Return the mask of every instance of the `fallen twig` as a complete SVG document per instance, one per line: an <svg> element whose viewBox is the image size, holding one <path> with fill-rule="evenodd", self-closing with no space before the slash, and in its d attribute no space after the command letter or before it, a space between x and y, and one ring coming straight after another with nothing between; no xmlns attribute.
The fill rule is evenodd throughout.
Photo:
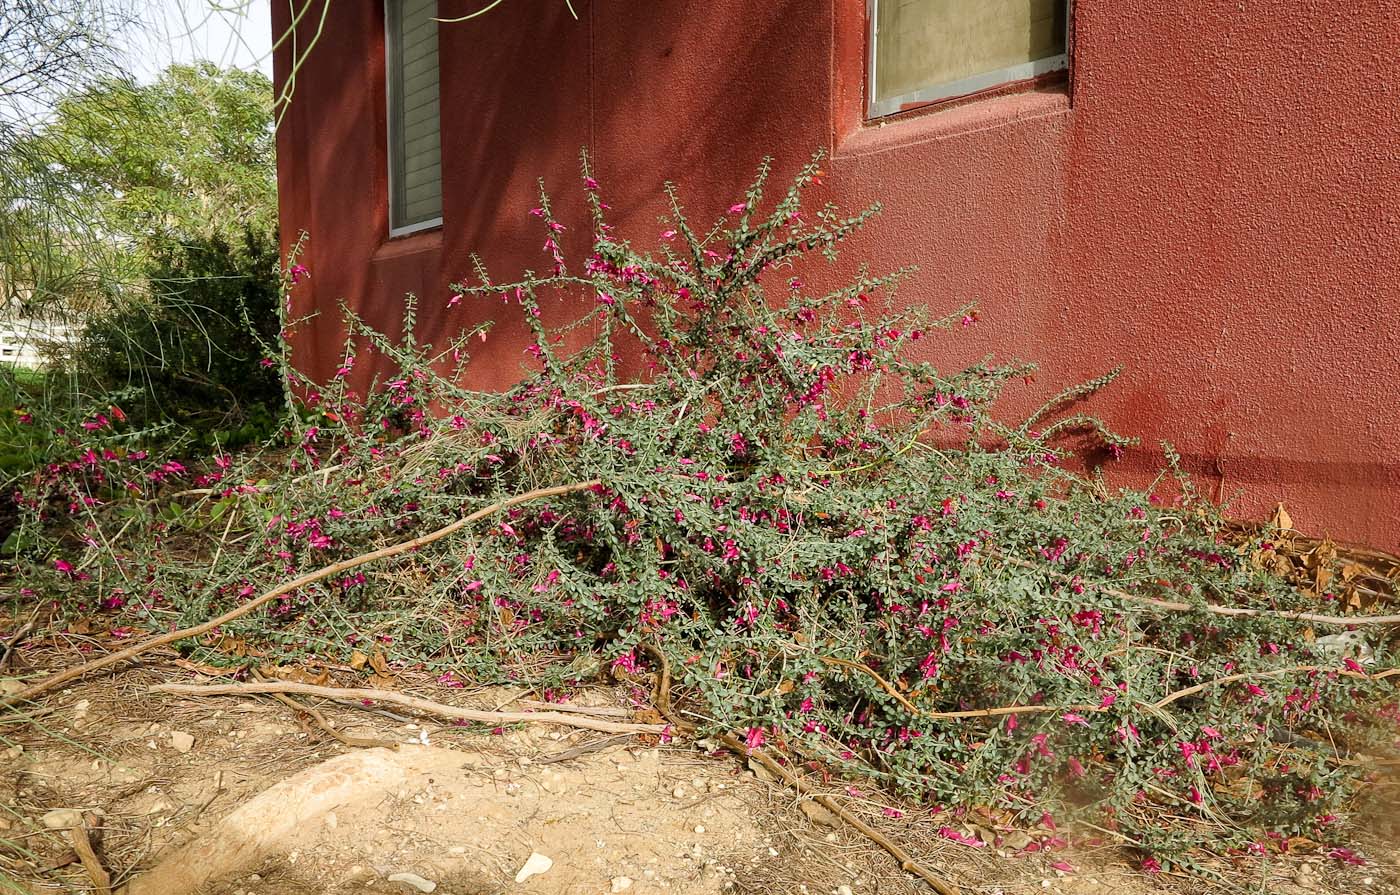
<svg viewBox="0 0 1400 895"><path fill-rule="evenodd" d="M585 706L568 703L550 703L523 699L518 701L518 705L532 709L591 715L598 717L629 718L633 717L633 712L627 709L616 707L603 707Z"/></svg>
<svg viewBox="0 0 1400 895"><path fill-rule="evenodd" d="M300 703L282 692L268 694L275 699L299 713L304 713L311 718L321 730L344 745L359 748L385 748L397 751L400 744L391 741L369 738L362 738L350 736L338 730L316 709L308 705ZM265 682L269 680L254 669L252 674L260 681Z"/></svg>
<svg viewBox="0 0 1400 895"><path fill-rule="evenodd" d="M266 681L268 682L200 685L178 684L162 684L151 687L150 691L187 696L204 696L288 693L313 696L356 704L364 701L390 703L430 714L496 725L519 723L549 723L613 733L665 733L666 725L608 721L582 714L551 711L529 712L486 711L447 705L389 690L331 687L288 681Z"/></svg>
<svg viewBox="0 0 1400 895"><path fill-rule="evenodd" d="M1166 610L1184 612L1198 611L1230 617L1259 617L1299 621L1328 626L1360 626L1400 624L1400 614L1376 616L1361 615L1355 616L1337 616L1297 611L1273 610L1186 603L1132 594L1126 591L1094 582L1084 582L1101 592L1128 602L1134 602ZM1073 577L1020 558L1008 557L1006 561L1020 567L1036 570L1052 578L1072 582Z"/></svg>
<svg viewBox="0 0 1400 895"><path fill-rule="evenodd" d="M28 620L19 626L6 640L0 650L0 673L6 669L17 647L33 632L38 614L37 607Z"/></svg>
<svg viewBox="0 0 1400 895"><path fill-rule="evenodd" d="M537 766L571 760L579 757L606 749L625 741L627 736L615 736L587 742L571 748L547 755L534 761Z"/></svg>
<svg viewBox="0 0 1400 895"><path fill-rule="evenodd" d="M90 840L84 822L69 828L68 834L74 850L91 880L97 895L111 895L111 881L109 875L101 863Z"/></svg>
<svg viewBox="0 0 1400 895"><path fill-rule="evenodd" d="M884 691L909 711L914 714L923 714L923 712L901 694L887 681L880 675L868 666L862 663L836 657L824 656L818 656L819 660L825 664L856 670L870 677L878 683Z"/></svg>
<svg viewBox="0 0 1400 895"><path fill-rule="evenodd" d="M1263 671L1238 673L1210 680L1173 692L1151 706L1156 709L1160 709L1180 699L1203 691L1213 686L1246 679L1268 677L1284 674L1306 672L1319 672L1334 673L1343 676L1372 681L1382 680L1400 674L1400 668L1369 674L1329 666L1301 665Z"/></svg>
<svg viewBox="0 0 1400 895"><path fill-rule="evenodd" d="M409 552L448 536L479 520L509 507L534 500L564 495L594 487L601 483L595 480L537 489L499 501L425 535L328 565L278 586L232 610L204 623L148 639L125 649L53 675L16 694L0 699L0 707L6 707L35 698L100 669L119 664L158 647L205 634L228 622L248 614L259 607L300 588L365 564Z"/></svg>
<svg viewBox="0 0 1400 895"><path fill-rule="evenodd" d="M940 895L960 895L959 889L921 864L899 845L868 825L830 797L813 791L813 787L763 751L752 749L732 735L725 734L717 738L727 749L744 759L757 761L777 777L802 794L810 796L813 800L859 832L869 840L882 848L899 862L901 869L922 879ZM695 726L679 719L672 710L670 695L671 678L669 661L659 647L643 642L642 647L660 663L654 698L658 711L675 727L688 733L695 732ZM846 660L841 660L836 664L844 664Z"/></svg>

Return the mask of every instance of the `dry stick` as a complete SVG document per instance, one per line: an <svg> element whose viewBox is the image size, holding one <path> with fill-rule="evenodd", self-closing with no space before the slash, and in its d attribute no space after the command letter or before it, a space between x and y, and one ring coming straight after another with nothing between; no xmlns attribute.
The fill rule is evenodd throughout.
<svg viewBox="0 0 1400 895"><path fill-rule="evenodd" d="M1246 679L1301 672L1328 672L1369 681L1377 681L1400 674L1400 668L1392 669L1372 674L1325 666L1303 665L1264 671L1239 673L1210 680L1172 693L1155 703L1152 707L1158 709L1187 696L1193 695L1213 686Z"/></svg>
<svg viewBox="0 0 1400 895"><path fill-rule="evenodd" d="M1208 604L1198 605L1135 595L1122 590L1098 584L1092 584L1099 591L1126 601L1144 604L1172 611L1202 611L1223 616L1242 617L1262 617L1310 622L1316 624L1335 626L1400 624L1400 614L1380 616L1338 616L1301 612L1219 606ZM1048 576L1062 581L1072 581L1073 577L1019 558L1007 557L1006 561L1014 565L1039 571Z"/></svg>
<svg viewBox="0 0 1400 895"><path fill-rule="evenodd" d="M89 839L84 824L80 823L68 831L75 852L92 881L95 891L99 895L111 895L111 882L110 877L98 858Z"/></svg>
<svg viewBox="0 0 1400 895"><path fill-rule="evenodd" d="M611 733L665 733L666 725L608 721L581 714L551 711L533 712L510 712L477 710L448 705L389 690L329 687L290 681L270 681L261 683L197 685L179 684L164 684L152 686L149 691L188 696L207 696L288 693L325 698L359 705L364 701L390 703L430 714L496 725L534 722L576 727Z"/></svg>
<svg viewBox="0 0 1400 895"><path fill-rule="evenodd" d="M813 792L811 786L762 751L751 749L732 735L725 734L719 737L720 742L730 750L747 759L757 761L800 793L804 794L854 828L868 839L884 849L899 862L902 870L917 875L931 886L940 895L960 895L960 890L950 883L935 875L917 861L901 847L864 822L827 795Z"/></svg>
<svg viewBox="0 0 1400 895"><path fill-rule="evenodd" d="M164 634L52 676L14 695L0 699L0 708L31 700L97 670L119 664L155 648L207 633L228 622L248 614L258 607L305 586L368 563L406 553L446 537L479 520L509 507L534 500L564 495L598 486L601 482L594 480L538 489L499 501L425 535L329 565L285 583L222 615L196 626Z"/></svg>
<svg viewBox="0 0 1400 895"><path fill-rule="evenodd" d="M952 711L930 711L919 708L898 692L896 688L870 667L862 663L834 657L818 656L819 660L826 664L849 668L862 672L874 680L909 712L917 716L934 719L957 719L991 717L1021 713L1033 714L1038 713L1079 711L1102 712L1104 707L1086 704L1057 705L1023 705Z"/></svg>
<svg viewBox="0 0 1400 895"><path fill-rule="evenodd" d="M10 637L4 643L0 651L0 673L4 670L8 665L17 648L34 629L39 610L36 608L27 621L20 625Z"/></svg>
<svg viewBox="0 0 1400 895"><path fill-rule="evenodd" d="M271 693L272 697L297 712L305 713L314 721L321 730L344 745L359 748L385 748L396 751L399 749L399 744L391 741L350 736L334 728L326 717L309 705L300 703L283 693ZM253 673L256 679L263 682L269 680L254 669Z"/></svg>
<svg viewBox="0 0 1400 895"><path fill-rule="evenodd" d="M844 659L836 657L818 656L819 660L825 664L848 668L859 671L875 680L885 692L902 705L905 709L914 714L923 714L923 712L901 694L887 681L880 675L864 663Z"/></svg>
<svg viewBox="0 0 1400 895"><path fill-rule="evenodd" d="M523 699L518 701L519 705L526 708L591 715L598 717L632 718L633 713L627 709L612 707L600 707L588 706L566 703L550 703Z"/></svg>
<svg viewBox="0 0 1400 895"><path fill-rule="evenodd" d="M960 890L919 863L900 846L864 822L834 800L824 794L814 792L811 786L763 752L751 749L745 743L726 733L717 738L728 749L746 760L755 760L800 793L809 796L818 804L858 831L869 840L882 848L899 862L901 869L922 879L940 895L960 895ZM653 644L643 643L642 647L657 659L662 669L657 681L654 700L660 713L678 729L690 734L695 733L695 726L680 719L673 712L670 700L671 675L669 661L662 650Z"/></svg>

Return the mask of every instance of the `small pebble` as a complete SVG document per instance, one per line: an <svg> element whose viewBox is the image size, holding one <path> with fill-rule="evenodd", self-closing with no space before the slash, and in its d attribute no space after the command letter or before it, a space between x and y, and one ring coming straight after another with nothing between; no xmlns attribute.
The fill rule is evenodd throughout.
<svg viewBox="0 0 1400 895"><path fill-rule="evenodd" d="M80 811L72 808L57 808L46 812L41 818L41 822L44 827L51 830L71 829L83 826L83 819Z"/></svg>
<svg viewBox="0 0 1400 895"><path fill-rule="evenodd" d="M611 893L621 893L631 888L633 884L633 880L625 876L614 877L611 881Z"/></svg>
<svg viewBox="0 0 1400 895"><path fill-rule="evenodd" d="M514 877L517 884L522 883L534 876L542 874L551 869L553 865L553 860L547 856L534 851Z"/></svg>
<svg viewBox="0 0 1400 895"><path fill-rule="evenodd" d="M433 893L437 887L437 883L410 872L398 872L387 877L388 882L398 882L403 883L423 893Z"/></svg>

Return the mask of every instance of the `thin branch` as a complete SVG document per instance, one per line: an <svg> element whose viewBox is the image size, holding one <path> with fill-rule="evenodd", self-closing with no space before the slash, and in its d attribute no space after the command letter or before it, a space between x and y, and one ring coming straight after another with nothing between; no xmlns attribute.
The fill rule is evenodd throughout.
<svg viewBox="0 0 1400 895"><path fill-rule="evenodd" d="M1133 602L1171 611L1186 612L1202 612L1231 617L1258 617L1300 621L1329 626L1360 626L1400 624L1400 614L1377 616L1336 616L1297 611L1272 610L1221 606L1208 604L1198 605L1137 595L1112 587L1091 582L1084 582L1103 593L1128 602ZM1016 557L1005 557L1005 561L1013 565L1038 571L1056 580L1073 581L1073 577Z"/></svg>
<svg viewBox="0 0 1400 895"><path fill-rule="evenodd" d="M328 565L278 586L242 605L202 624L154 637L120 651L53 675L18 693L0 700L0 708L31 700L92 672L122 663L150 650L207 633L228 622L246 615L259 607L308 585L369 563L410 552L446 537L481 519L513 506L535 500L564 495L596 487L601 482L594 480L538 489L496 502L432 532L419 537Z"/></svg>
<svg viewBox="0 0 1400 895"><path fill-rule="evenodd" d="M429 714L495 725L519 723L547 723L613 733L640 733L661 734L667 731L666 725L610 721L575 713L552 711L526 712L487 711L447 705L389 690L329 687L290 681L269 681L265 682L202 685L192 684L163 684L150 687L151 692L201 697L205 696L289 693L330 699L362 706L364 702L393 704Z"/></svg>

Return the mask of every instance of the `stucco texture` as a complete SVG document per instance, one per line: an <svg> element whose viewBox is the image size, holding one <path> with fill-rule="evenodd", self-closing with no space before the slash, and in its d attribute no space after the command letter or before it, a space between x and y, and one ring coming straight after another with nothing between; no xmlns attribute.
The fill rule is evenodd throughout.
<svg viewBox="0 0 1400 895"><path fill-rule="evenodd" d="M1283 500L1301 528L1349 541L1400 546L1400 210L1400 0L1309 2L1103 0L1075 4L1070 82L934 108L878 123L864 122L865 4L854 0L720 0L706 4L575 0L576 22L560 0L512 0L473 22L441 26L444 227L401 239L388 239L382 6L368 1L333 5L323 33L303 62L278 136L283 238L289 244L305 229L311 278L294 292L295 309L321 312L295 339L296 360L314 375L329 375L343 341L335 305L342 299L380 327L395 327L407 292L418 295L423 338L438 341L498 308L447 306L450 282L469 277L469 253L481 254L499 279L546 266L538 223L527 214L543 176L571 233L586 231L576 165L580 147L590 147L619 231L643 244L655 237L663 181L676 181L689 208L705 221L735 200L765 154L785 177L820 146L831 154L826 194L847 207L880 200L887 210L846 252L847 270L863 260L878 269L918 263L922 271L898 299L942 309L977 299L981 322L928 350L943 365L983 356L1038 361L1042 372L1010 397L1009 416L1062 387L1122 364L1126 373L1089 408L1144 443L1108 470L1112 480L1143 485L1162 462L1158 442L1169 440L1206 486L1239 516L1261 518ZM475 384L504 388L524 370L524 332L505 316L473 361ZM443 18L470 12L477 3L440 0ZM290 44L275 59L278 83L286 83L292 59Z"/></svg>

